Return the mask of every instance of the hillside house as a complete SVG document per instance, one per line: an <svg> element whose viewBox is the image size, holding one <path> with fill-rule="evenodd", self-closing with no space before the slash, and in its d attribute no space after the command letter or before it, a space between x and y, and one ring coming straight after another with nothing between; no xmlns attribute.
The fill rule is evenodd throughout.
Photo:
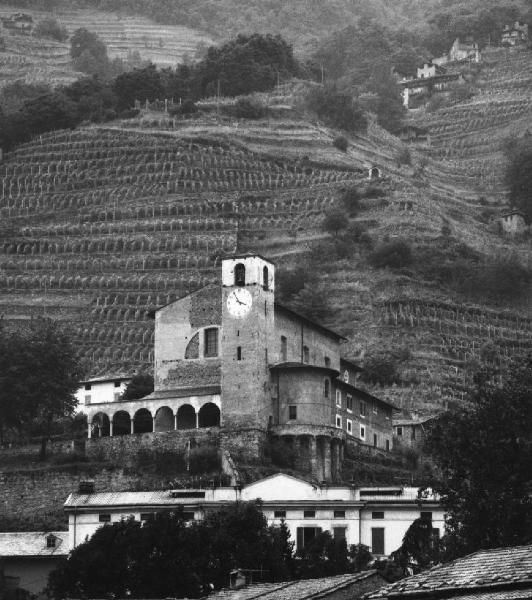
<svg viewBox="0 0 532 600"><path fill-rule="evenodd" d="M433 63L424 63L423 67L417 67L417 79L423 79L435 77L436 75L440 75L445 74L446 70L442 67Z"/></svg>
<svg viewBox="0 0 532 600"><path fill-rule="evenodd" d="M422 449L431 425L434 421L434 417L424 417L426 418L406 419L393 419L394 445L410 448L417 450Z"/></svg>
<svg viewBox="0 0 532 600"><path fill-rule="evenodd" d="M118 396L108 401L86 405L89 437L97 430L98 437L215 427L236 433L229 438L238 448L239 442L238 431L255 431L255 443L245 442L246 449L259 453L267 435L278 438L295 449L306 467L321 481L338 475L346 444L366 445L386 451L392 449L392 404L356 388L356 378L360 369L340 355L341 335L275 302L275 266L259 255L244 255L223 259L221 266L221 285L212 284L155 311L154 392L141 400L124 401Z"/></svg>
<svg viewBox="0 0 532 600"><path fill-rule="evenodd" d="M276 474L243 486L196 489L163 490L144 492L118 492L72 493L65 502L64 508L69 520L69 543L72 550L105 523L113 523L131 516L140 521L151 519L159 511L181 508L185 519L192 521L202 519L205 513L236 501L250 501L261 500L261 509L270 524L285 522L298 550L310 543L320 531L329 531L336 538L345 539L348 545L361 543L367 545L375 556L388 555L399 547L410 524L419 517L430 518L436 533L443 533L444 513L437 496L431 493L420 497L418 488L397 486L363 487L310 483L303 479L284 474Z"/></svg>
<svg viewBox="0 0 532 600"><path fill-rule="evenodd" d="M49 573L59 565L59 561L67 557L69 549L68 544L69 533L65 531L55 531L53 532L0 532L0 579L2 575L9 582L9 586L17 595L17 590L29 592L34 597L46 598L44 591L47 586Z"/></svg>
<svg viewBox="0 0 532 600"><path fill-rule="evenodd" d="M399 131L397 135L404 143L430 144L430 137L429 130L426 128L418 127L412 124L409 124L402 127Z"/></svg>
<svg viewBox="0 0 532 600"><path fill-rule="evenodd" d="M461 42L459 38L456 38L448 52L449 62L456 62L469 61L479 63L481 58L479 47L477 43L470 39L463 43Z"/></svg>
<svg viewBox="0 0 532 600"><path fill-rule="evenodd" d="M15 13L7 17L2 17L1 19L3 28L13 31L25 33L31 33L34 24L33 19L30 15L23 13Z"/></svg>
<svg viewBox="0 0 532 600"><path fill-rule="evenodd" d="M411 108L412 101L423 96L428 101L432 95L437 93L446 92L450 87L454 83L463 81L463 76L459 73L448 73L446 74L438 75L431 77L424 78L406 79L399 82L399 84L402 88L403 105L407 108Z"/></svg>
<svg viewBox="0 0 532 600"><path fill-rule="evenodd" d="M526 23L521 23L519 20L510 25L505 25L501 37L501 45L512 47L528 43L529 38L529 25Z"/></svg>
<svg viewBox="0 0 532 600"><path fill-rule="evenodd" d="M498 219L499 226L502 233L511 237L521 235L527 230L525 215L521 210L512 210L502 214Z"/></svg>
<svg viewBox="0 0 532 600"><path fill-rule="evenodd" d="M532 545L517 546L482 550L448 563L438 565L426 571L394 583L366 596L365 600L405 600L414 598L421 600L524 600L532 598Z"/></svg>
<svg viewBox="0 0 532 600"><path fill-rule="evenodd" d="M105 404L119 401L127 386L131 380L131 376L119 375L107 375L105 376L90 378L81 382L76 394L76 398L78 402L78 412L84 414L88 414L88 407L92 405ZM96 430L91 433L97 436L102 432Z"/></svg>

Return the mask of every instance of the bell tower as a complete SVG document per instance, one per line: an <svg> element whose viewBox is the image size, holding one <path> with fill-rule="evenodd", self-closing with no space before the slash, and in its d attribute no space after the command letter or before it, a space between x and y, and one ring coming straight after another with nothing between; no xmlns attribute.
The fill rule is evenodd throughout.
<svg viewBox="0 0 532 600"><path fill-rule="evenodd" d="M274 312L275 268L273 264L259 255L245 255L222 259L222 321L221 366L222 426L229 429L240 428L260 429L266 431L271 413L271 404L269 363L274 333Z"/></svg>

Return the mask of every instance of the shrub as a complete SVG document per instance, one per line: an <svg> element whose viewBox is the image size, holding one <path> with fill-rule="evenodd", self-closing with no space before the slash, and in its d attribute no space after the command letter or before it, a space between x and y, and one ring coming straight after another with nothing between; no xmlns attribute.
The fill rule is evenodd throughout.
<svg viewBox="0 0 532 600"><path fill-rule="evenodd" d="M358 131L367 128L367 123L364 112L360 105L356 102L351 94L346 94L342 93L334 86L328 87L320 86L309 90L306 100L307 106L311 111L315 112L318 118L322 120L328 125L351 131Z"/></svg>
<svg viewBox="0 0 532 600"><path fill-rule="evenodd" d="M386 195L386 191L380 187L372 185L371 185L366 188L366 189L364 193L364 197L369 199L373 199L383 197Z"/></svg>
<svg viewBox="0 0 532 600"><path fill-rule="evenodd" d="M400 268L410 265L412 261L412 252L411 247L406 241L398 240L382 244L371 254L370 259L371 264L377 268L382 268L386 267L395 268Z"/></svg>
<svg viewBox="0 0 532 600"><path fill-rule="evenodd" d="M361 374L361 379L368 383L382 385L390 385L400 382L400 377L398 371L398 364L396 359L387 354L380 354L382 355L370 356L364 362L364 370Z"/></svg>
<svg viewBox="0 0 532 600"><path fill-rule="evenodd" d="M190 473L194 475L202 474L221 470L221 459L217 448L210 446L200 446L192 449L190 452L189 460L190 466Z"/></svg>
<svg viewBox="0 0 532 600"><path fill-rule="evenodd" d="M232 108L231 112L236 118L257 119L264 118L267 114L267 109L265 105L257 99L250 97L243 97L238 99L234 107Z"/></svg>
<svg viewBox="0 0 532 600"><path fill-rule="evenodd" d="M266 453L270 458L273 464L282 468L290 468L294 467L296 459L296 455L293 447L278 439L274 439L269 442Z"/></svg>
<svg viewBox="0 0 532 600"><path fill-rule="evenodd" d="M343 136L337 136L333 141L333 146L339 150L343 152L346 152L348 148L348 139Z"/></svg>
<svg viewBox="0 0 532 600"><path fill-rule="evenodd" d="M409 148L405 146L400 149L397 154L397 162L401 165L411 165L412 163L412 158L411 153Z"/></svg>
<svg viewBox="0 0 532 600"><path fill-rule="evenodd" d="M343 191L341 195L341 201L346 209L350 216L354 216L359 212L360 206L361 195L359 191L356 187L351 187Z"/></svg>
<svg viewBox="0 0 532 600"><path fill-rule="evenodd" d="M39 22L36 27L34 32L37 37L41 37L54 39L60 42L65 42L68 38L68 33L65 27L60 24L56 19L50 17Z"/></svg>
<svg viewBox="0 0 532 600"><path fill-rule="evenodd" d="M332 236L336 238L340 232L346 229L348 224L348 214L340 208L334 207L327 211L322 224L322 229Z"/></svg>

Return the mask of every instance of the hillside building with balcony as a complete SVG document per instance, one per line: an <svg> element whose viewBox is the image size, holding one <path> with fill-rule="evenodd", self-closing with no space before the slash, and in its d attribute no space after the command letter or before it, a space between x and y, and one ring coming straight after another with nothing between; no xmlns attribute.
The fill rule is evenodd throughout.
<svg viewBox="0 0 532 600"><path fill-rule="evenodd" d="M505 25L501 36L501 45L512 47L528 43L529 39L529 24L517 21L512 24Z"/></svg>
<svg viewBox="0 0 532 600"><path fill-rule="evenodd" d="M442 534L444 526L444 512L436 495L431 492L420 494L418 488L397 486L357 487L350 485L315 485L303 479L284 474L276 474L241 487L225 487L202 489L184 489L141 492L101 492L85 489L80 492L70 494L64 506L69 522L69 548L73 549L106 523L113 523L131 517L138 521L153 519L158 512L181 510L184 519L188 521L201 520L209 512L238 501L260 501L261 509L270 524L285 522L298 551L310 543L320 531L329 531L333 537L345 539L348 545L361 543L368 546L375 556L386 556L397 549L410 525L417 517L431 520L435 536Z"/></svg>
<svg viewBox="0 0 532 600"><path fill-rule="evenodd" d="M223 259L221 266L221 284L211 284L155 311L154 392L140 400L124 401L119 397L107 402L85 406L89 435L112 436L134 433L164 432L220 426L226 449L246 447L248 452L260 456L267 436L277 438L297 452L300 467L311 472L320 480L329 480L338 476L346 443L366 445L386 451L392 448L392 404L359 389L355 384L360 368L341 356L341 335L275 302L275 265L259 255L245 255ZM246 431L245 445L240 434Z"/></svg>

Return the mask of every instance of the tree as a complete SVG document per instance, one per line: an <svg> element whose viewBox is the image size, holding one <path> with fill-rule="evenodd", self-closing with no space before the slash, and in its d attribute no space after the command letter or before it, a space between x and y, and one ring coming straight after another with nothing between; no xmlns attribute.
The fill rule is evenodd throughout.
<svg viewBox="0 0 532 600"><path fill-rule="evenodd" d="M364 362L364 369L361 375L361 379L367 383L383 385L391 385L395 383L399 383L400 379L398 368L398 362L394 357L389 354L377 354L377 355L367 357Z"/></svg>
<svg viewBox="0 0 532 600"><path fill-rule="evenodd" d="M46 455L46 444L55 422L73 413L77 404L75 394L83 374L70 339L52 321L40 321L32 325L30 330L23 332L10 332L2 328L0 338L0 436L7 427L13 427L28 434L35 433L41 436L41 457Z"/></svg>
<svg viewBox="0 0 532 600"><path fill-rule="evenodd" d="M477 389L464 408L455 408L438 419L427 440L426 446L440 467L442 474L438 489L442 496L442 502L448 515L444 540L447 558L455 558L482 549L532 543L532 499L529 493L532 476L532 416L530 391L532 387L532 359L530 356L511 365L507 379L501 386L489 381L488 372L477 378Z"/></svg>
<svg viewBox="0 0 532 600"><path fill-rule="evenodd" d="M322 321L329 315L330 309L327 301L326 292L323 290L315 287L317 286L305 284L303 288L293 297L292 304L294 309L310 319L318 321Z"/></svg>
<svg viewBox="0 0 532 600"><path fill-rule="evenodd" d="M298 578L306 578L325 577L348 572L352 569L349 562L346 542L344 538L334 539L329 531L320 531L311 542L298 549L296 556L298 558L296 567Z"/></svg>
<svg viewBox="0 0 532 600"><path fill-rule="evenodd" d="M395 562L402 568L406 576L411 567L415 573L427 569L437 564L440 560L440 541L438 533L433 529L432 522L430 518L421 517L412 522L404 536L400 548L391 554L391 559Z"/></svg>
<svg viewBox="0 0 532 600"><path fill-rule="evenodd" d="M60 42L65 42L68 38L68 33L65 27L60 24L56 19L51 17L44 19L38 23L34 31L34 34L39 37L49 38L54 39Z"/></svg>
<svg viewBox="0 0 532 600"><path fill-rule="evenodd" d="M152 375L144 373L139 373L134 376L128 384L122 396L122 400L133 400L142 398L153 392L154 388L154 379Z"/></svg>
<svg viewBox="0 0 532 600"><path fill-rule="evenodd" d="M75 548L69 557L50 575L49 588L55 598L107 597L110 593L120 597L130 596L139 598L201 597L212 583L216 589L226 585L229 572L236 567L263 571L268 580L285 580L292 576L292 555L293 547L286 524L280 527L268 526L259 504L239 502L206 515L205 520L186 523L182 510L162 512L142 524L132 519L102 526L89 540Z"/></svg>
<svg viewBox="0 0 532 600"><path fill-rule="evenodd" d="M322 223L322 228L334 238L337 238L341 231L344 231L347 227L349 223L349 218L347 213L339 207L333 207L327 211Z"/></svg>
<svg viewBox="0 0 532 600"><path fill-rule="evenodd" d="M396 240L386 243L384 243L377 247L370 257L370 261L373 266L379 268L389 267L394 268L399 268L407 266L412 263L412 251L410 246L405 240Z"/></svg>
<svg viewBox="0 0 532 600"><path fill-rule="evenodd" d="M147 100L151 102L157 99L165 97L162 73L158 71L155 65L151 64L144 68L136 69L132 71L118 76L112 84L112 88L118 99L118 104L120 109L125 109L130 108L134 105L134 101L138 100L143 103Z"/></svg>
<svg viewBox="0 0 532 600"><path fill-rule="evenodd" d="M342 92L334 85L312 87L307 93L306 102L308 109L316 113L317 117L330 126L340 128L349 131L359 131L366 128L367 124L364 112L360 106L354 98L352 94Z"/></svg>
<svg viewBox="0 0 532 600"><path fill-rule="evenodd" d="M95 33L91 32L84 28L79 28L74 33L71 39L71 44L70 55L75 68L90 75L99 75L103 77L107 77L109 66L109 62L106 45Z"/></svg>
<svg viewBox="0 0 532 600"><path fill-rule="evenodd" d="M506 152L508 159L508 163L505 174L505 180L510 189L510 201L513 206L523 211L528 222L532 222L532 141L529 135L515 142L513 142L507 146Z"/></svg>

